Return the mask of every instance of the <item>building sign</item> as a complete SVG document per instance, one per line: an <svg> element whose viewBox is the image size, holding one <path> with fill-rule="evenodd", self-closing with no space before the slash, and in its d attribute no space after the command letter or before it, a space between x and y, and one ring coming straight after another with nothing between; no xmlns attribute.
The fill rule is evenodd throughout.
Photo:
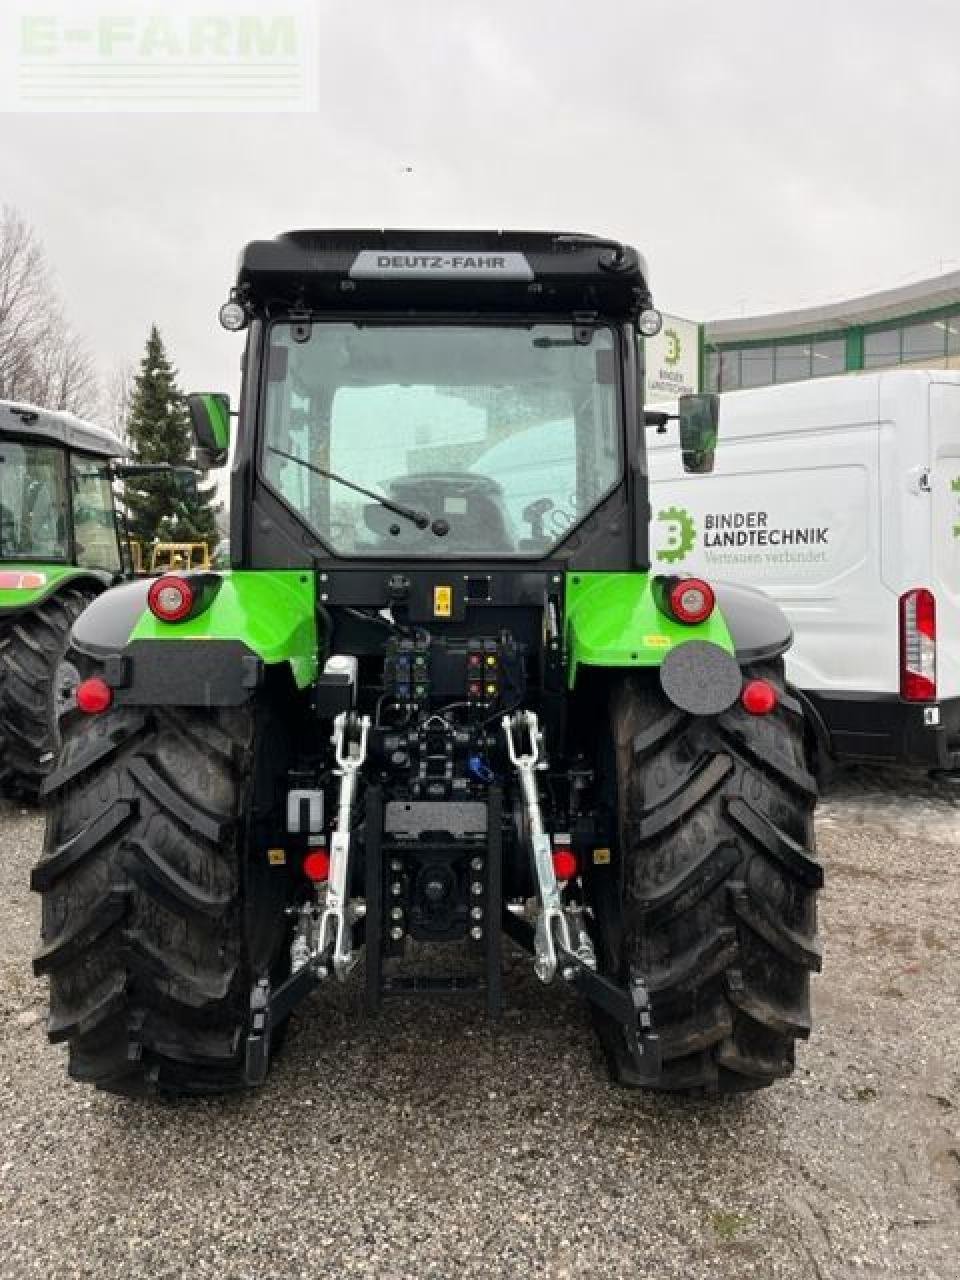
<svg viewBox="0 0 960 1280"><path fill-rule="evenodd" d="M693 322L664 314L662 329L654 338L645 339L646 383L646 400L648 404L674 399L680 395L699 392L699 325Z"/></svg>

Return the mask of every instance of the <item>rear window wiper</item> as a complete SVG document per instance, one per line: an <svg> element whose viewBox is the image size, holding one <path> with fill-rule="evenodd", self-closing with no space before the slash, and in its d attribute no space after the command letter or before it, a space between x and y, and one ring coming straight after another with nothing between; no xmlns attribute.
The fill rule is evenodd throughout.
<svg viewBox="0 0 960 1280"><path fill-rule="evenodd" d="M384 508L410 521L420 530L431 527L431 518L426 512L418 511L390 499L328 469L319 466L303 458L268 444L267 451L296 463L317 474L342 485L371 499Z"/></svg>

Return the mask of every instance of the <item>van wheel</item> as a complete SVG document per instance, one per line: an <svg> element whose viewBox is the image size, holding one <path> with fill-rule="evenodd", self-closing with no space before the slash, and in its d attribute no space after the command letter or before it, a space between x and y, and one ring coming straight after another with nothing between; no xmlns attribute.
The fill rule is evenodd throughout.
<svg viewBox="0 0 960 1280"><path fill-rule="evenodd" d="M659 688L632 674L614 689L611 703L618 844L605 889L601 880L594 896L603 968L622 983L632 970L644 976L651 998L653 1030L659 1035L664 1066L653 1088L730 1093L760 1088L793 1072L795 1041L810 1035L810 972L820 970L821 956L816 930L816 896L823 883L823 869L814 856L813 813L817 789L804 760L802 708L785 687L782 661L745 668L744 677L767 679L777 689L778 707L768 716L752 716L738 703L718 718L693 718L669 703ZM615 1078L624 1085L640 1085L617 1025L601 1017L597 1026Z"/></svg>

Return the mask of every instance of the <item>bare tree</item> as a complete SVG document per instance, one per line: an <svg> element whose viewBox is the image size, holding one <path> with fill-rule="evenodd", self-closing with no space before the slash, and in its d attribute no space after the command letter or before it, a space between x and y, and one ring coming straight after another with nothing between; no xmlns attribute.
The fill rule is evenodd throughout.
<svg viewBox="0 0 960 1280"><path fill-rule="evenodd" d="M127 436L127 423L131 406L136 368L132 362L125 362L115 366L104 382L98 411L99 421L116 435L125 440Z"/></svg>
<svg viewBox="0 0 960 1280"><path fill-rule="evenodd" d="M4 205L0 214L0 397L30 402L46 407L86 414L94 412L97 402L97 383L94 363L84 343L66 322L50 274L43 249L33 229L13 207Z"/></svg>

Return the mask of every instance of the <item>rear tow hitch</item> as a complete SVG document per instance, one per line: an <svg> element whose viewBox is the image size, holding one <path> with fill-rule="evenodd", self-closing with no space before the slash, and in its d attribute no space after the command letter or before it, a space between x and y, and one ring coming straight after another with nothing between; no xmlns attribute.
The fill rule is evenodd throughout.
<svg viewBox="0 0 960 1280"><path fill-rule="evenodd" d="M522 711L501 720L509 758L518 775L525 804L539 909L533 926L510 910L504 912L504 929L515 941L534 954L534 974L545 984L551 983L557 974L579 990L597 1011L611 1018L622 1030L625 1049L638 1081L656 1081L661 1069L661 1050L659 1038L652 1029L651 1005L645 981L639 973L632 973L628 988L622 988L598 973L595 950L586 927L582 906L575 903L564 908L555 872L550 837L544 827L535 773L547 767L543 752L543 736L535 712ZM526 735L527 749L523 750L520 739Z"/></svg>
<svg viewBox="0 0 960 1280"><path fill-rule="evenodd" d="M352 850L351 816L359 772L365 762L371 719L342 711L335 719L333 738L339 783L336 830L332 836L329 876L325 889L317 887L318 900L290 910L297 922L290 950L291 976L274 989L266 976L258 979L250 994L250 1028L246 1043L245 1078L249 1085L261 1084L266 1079L273 1028L281 1024L296 1005L332 974L341 982L346 981L360 958L354 945L353 927L363 914L362 906L348 900Z"/></svg>

